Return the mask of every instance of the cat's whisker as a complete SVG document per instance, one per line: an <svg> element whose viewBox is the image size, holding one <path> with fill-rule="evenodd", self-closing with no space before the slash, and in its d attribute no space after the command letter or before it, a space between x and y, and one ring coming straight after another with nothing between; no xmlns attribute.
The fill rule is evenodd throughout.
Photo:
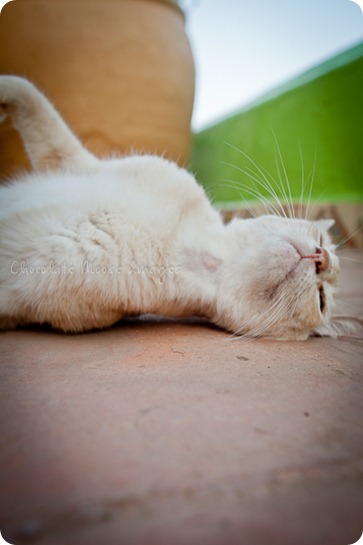
<svg viewBox="0 0 363 545"><path fill-rule="evenodd" d="M282 294L283 303L282 308L278 309L281 311L281 315L284 316L285 315L290 311L290 316L291 318L294 314L299 303L298 298L294 298L291 294L285 293ZM282 325L279 331L279 332L284 330L285 324L282 324ZM280 319L281 316L278 318Z"/></svg>
<svg viewBox="0 0 363 545"><path fill-rule="evenodd" d="M289 211L289 217L295 220L295 215L292 200L292 196L291 189L284 162L282 156L281 150L277 140L276 135L271 125L271 129L281 164L283 171L288 192L288 196L285 188L285 184L282 179L278 161L275 152L275 160L281 186L281 189L285 198L286 205Z"/></svg>
<svg viewBox="0 0 363 545"><path fill-rule="evenodd" d="M356 308L356 304L354 304L348 301L342 299L338 297L336 297L335 300L339 305L340 306L344 306L348 308L350 310L355 310Z"/></svg>
<svg viewBox="0 0 363 545"><path fill-rule="evenodd" d="M223 142L227 145L241 154L255 167L262 177L263 179L266 183L272 190L272 195L276 198L278 197L277 196L273 189L272 189L269 181L260 166L250 157L244 152L231 144L227 142ZM283 207L281 207L284 216L287 217Z"/></svg>
<svg viewBox="0 0 363 545"><path fill-rule="evenodd" d="M223 164L232 168L244 174L250 178L254 183L258 183L260 185L265 189L266 189L266 187L256 173L250 169L246 168L247 169L243 169L235 164L223 161L222 164ZM258 191L257 188L256 188L254 184L254 188Z"/></svg>
<svg viewBox="0 0 363 545"><path fill-rule="evenodd" d="M278 204L281 210L282 214L278 214L279 217L285 216L286 218L286 213L282 203L274 187L275 185L277 189L280 189L278 184L269 171L261 166L261 169L264 173L264 179L260 178L252 169L247 168L247 171L250 172L256 176L261 180L262 184L261 184L266 190L273 198ZM271 182L269 181L267 177L271 178ZM245 172L247 175L249 173Z"/></svg>
<svg viewBox="0 0 363 545"><path fill-rule="evenodd" d="M312 218L316 217L316 211L323 201L322 196L327 192L328 188L325 188L315 199L315 201L311 208L310 207L309 213L310 219L309 217L306 221L311 222L311 228L314 224ZM310 231L311 230L307 231L310 232Z"/></svg>
<svg viewBox="0 0 363 545"><path fill-rule="evenodd" d="M349 235L348 235L338 243L337 244L335 248L337 250L341 249L341 247L354 237L356 235L360 232L361 232L363 228L362 227L358 227L354 232Z"/></svg>
<svg viewBox="0 0 363 545"><path fill-rule="evenodd" d="M237 191L242 202L244 207L247 209L251 217L255 218L258 217L258 213L252 207L247 199L243 193L239 184L240 183L230 181L234 183L228 184L224 183L223 186L224 187L233 189ZM217 182L213 182L215 183L210 183L208 186L208 192L211 194L213 187L218 186L218 187L221 185ZM216 197L212 200L210 197L211 202L216 202Z"/></svg>
<svg viewBox="0 0 363 545"><path fill-rule="evenodd" d="M301 144L299 141L299 153L301 165L301 190L298 207L298 217L299 219L303 219L303 204L305 189L306 184L305 179L305 170L302 152Z"/></svg>
<svg viewBox="0 0 363 545"><path fill-rule="evenodd" d="M236 165L224 162L224 164L233 168L244 174L250 178L254 182L255 182L267 191L274 199L279 205L284 215L286 215L278 197L276 193L273 188L269 182L265 183L255 172L250 169L243 169ZM262 197L262 194L258 190L254 184L254 188L257 194ZM281 217L281 215L275 207L275 215ZM243 185L243 187L248 187L250 186ZM240 183L239 181L235 183Z"/></svg>
<svg viewBox="0 0 363 545"><path fill-rule="evenodd" d="M287 219L289 219L289 215L285 212L289 210L286 204L286 199L283 194L282 196L285 201L285 206L283 203L275 190L274 191L274 197L276 200L282 212L282 216L280 213L279 217ZM267 176L271 179L272 183L276 186L277 190L281 192L281 188L280 185L267 169L263 168L263 169Z"/></svg>
<svg viewBox="0 0 363 545"><path fill-rule="evenodd" d="M224 179L223 182L229 182L229 185L225 184L226 187L232 188L240 192L242 196L242 188L248 194L254 197L264 206L266 213L270 212L275 215L277 211L275 206L267 199L261 195L258 191L247 186L243 184L238 183L238 185L232 180Z"/></svg>
<svg viewBox="0 0 363 545"><path fill-rule="evenodd" d="M290 300L286 299L286 294L284 294L283 297L284 303L283 308L280 309L282 315L286 315L289 311L290 319L291 319L295 313L299 303L298 299L295 299L290 297ZM280 328L276 330L276 334L279 335L282 333L286 326L286 322L283 322ZM276 324L278 321L280 320L276 320Z"/></svg>
<svg viewBox="0 0 363 545"><path fill-rule="evenodd" d="M258 315L253 316L248 322L243 323L239 329L230 337L230 340L234 340L244 338L257 338L263 336L266 332L274 323L278 322L285 309L284 308L288 302L285 294L282 294L271 306L266 309L266 311ZM251 328L251 325L254 321L259 322L258 326L254 327L247 333L243 333L244 328L245 329Z"/></svg>
<svg viewBox="0 0 363 545"><path fill-rule="evenodd" d="M311 179L309 188L309 192L307 201L305 217L305 220L309 220L311 216L310 208L312 192L315 179L316 166L317 158L317 144L315 144L315 148L314 159L313 169L311 175Z"/></svg>
<svg viewBox="0 0 363 545"><path fill-rule="evenodd" d="M264 208L266 214L274 214L274 210L270 207L272 206L270 202L266 200L267 201L263 201L258 193L254 193L252 190L248 190L246 189L245 191L255 198L260 201L260 202ZM235 187L235 189L239 192L240 196L244 201L252 217L258 217L258 214L254 211L253 210L244 196L241 190L239 190ZM235 186L228 186L226 183L226 187L233 187Z"/></svg>
<svg viewBox="0 0 363 545"><path fill-rule="evenodd" d="M250 175L247 173L255 174L261 182L260 186L261 185L267 192L269 194L273 197L275 201L279 203L282 212L284 212L284 210L281 202L275 190L271 184L268 180L266 176L265 175L266 182L261 178L251 169L246 167L245 174ZM271 175L262 167L261 167L267 175L269 175L273 182L277 185ZM278 215L281 217L281 214Z"/></svg>
<svg viewBox="0 0 363 545"><path fill-rule="evenodd" d="M340 260L345 260L361 264L363 263L363 261L362 259L352 258L353 257L344 256L340 254L339 257ZM338 248L338 252L344 251L344 249L340 248Z"/></svg>

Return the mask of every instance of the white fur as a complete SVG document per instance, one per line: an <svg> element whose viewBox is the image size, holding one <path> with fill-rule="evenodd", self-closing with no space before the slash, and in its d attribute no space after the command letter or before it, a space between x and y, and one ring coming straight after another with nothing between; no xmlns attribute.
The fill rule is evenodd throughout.
<svg viewBox="0 0 363 545"><path fill-rule="evenodd" d="M47 323L62 330L75 332L110 325L125 316L153 313L172 316L202 315L228 330L247 336L265 336L282 339L305 339L314 331L332 335L349 330L331 326L331 310L339 267L327 230L330 224L268 216L249 220L235 220L225 226L192 175L168 161L155 156L138 156L100 161L85 150L44 96L27 81L17 77L1 76L0 81L0 98L3 116L9 115L22 137L34 168L34 173L23 175L0 189L0 323L3 328L30 323ZM306 257L314 254L323 235L329 256L329 267L318 275L314 259ZM324 312L320 312L319 289L323 285L326 300Z"/></svg>

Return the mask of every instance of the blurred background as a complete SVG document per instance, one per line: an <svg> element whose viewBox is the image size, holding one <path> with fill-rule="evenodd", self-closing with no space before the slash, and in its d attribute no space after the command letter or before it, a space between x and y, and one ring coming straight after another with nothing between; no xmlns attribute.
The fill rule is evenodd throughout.
<svg viewBox="0 0 363 545"><path fill-rule="evenodd" d="M267 91L363 40L363 15L359 6L350 0L223 0L191 0L182 3L186 12L186 24L196 64L196 96L193 119L193 128L198 130L233 112Z"/></svg>
<svg viewBox="0 0 363 545"><path fill-rule="evenodd" d="M345 49L363 41L363 15L359 6L350 0L222 0L179 0L186 14L186 27L192 47L196 68L196 94L192 124L194 129L198 130L233 112L272 88ZM8 2L0 0L0 9Z"/></svg>

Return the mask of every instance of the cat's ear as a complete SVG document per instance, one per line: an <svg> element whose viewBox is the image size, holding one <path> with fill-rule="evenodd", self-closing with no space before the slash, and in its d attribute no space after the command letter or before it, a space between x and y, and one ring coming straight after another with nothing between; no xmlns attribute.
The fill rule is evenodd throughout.
<svg viewBox="0 0 363 545"><path fill-rule="evenodd" d="M333 219L318 219L320 220L316 220L312 223L317 226L319 230L328 232L334 225L335 224L335 220Z"/></svg>
<svg viewBox="0 0 363 545"><path fill-rule="evenodd" d="M319 230L328 232L333 226L335 224L335 220L333 219L318 219L320 220L315 220L314 223L317 226Z"/></svg>
<svg viewBox="0 0 363 545"><path fill-rule="evenodd" d="M363 320L356 317L337 316L331 318L328 323L324 324L315 330L314 333L317 336L324 336L336 338L342 336L351 337L361 339L363 339Z"/></svg>

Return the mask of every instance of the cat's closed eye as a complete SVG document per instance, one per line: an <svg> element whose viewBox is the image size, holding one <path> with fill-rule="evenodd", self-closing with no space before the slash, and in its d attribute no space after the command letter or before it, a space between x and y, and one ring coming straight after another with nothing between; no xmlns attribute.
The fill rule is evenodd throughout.
<svg viewBox="0 0 363 545"><path fill-rule="evenodd" d="M320 285L319 288L319 302L320 312L323 314L326 308L326 298L324 289L323 285Z"/></svg>

